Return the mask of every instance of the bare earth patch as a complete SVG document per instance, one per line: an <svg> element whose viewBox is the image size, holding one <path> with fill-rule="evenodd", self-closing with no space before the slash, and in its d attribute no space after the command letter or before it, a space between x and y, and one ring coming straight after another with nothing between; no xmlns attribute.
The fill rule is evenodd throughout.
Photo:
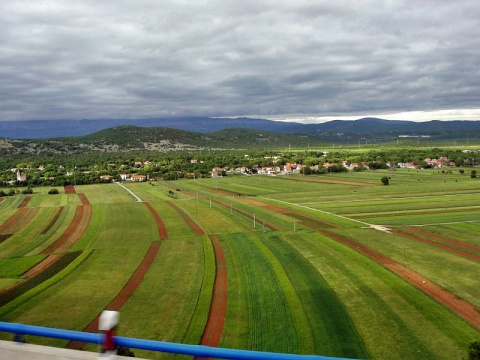
<svg viewBox="0 0 480 360"><path fill-rule="evenodd" d="M226 261L222 245L218 237L212 235L210 238L214 249L216 265L216 270L214 287L211 305L207 322L200 344L213 347L218 347L223 330L226 313L227 303L227 293L228 287L227 278Z"/></svg>
<svg viewBox="0 0 480 360"><path fill-rule="evenodd" d="M168 235L164 224L161 218L154 208L148 202L144 202L144 203L149 210L153 216L156 222L158 228L159 234L160 239L163 240L167 239Z"/></svg>
<svg viewBox="0 0 480 360"><path fill-rule="evenodd" d="M72 194L76 193L75 187L71 185L66 185L68 186L64 186L65 195L66 194Z"/></svg>
<svg viewBox="0 0 480 360"><path fill-rule="evenodd" d="M167 204L177 211L178 213L182 218L189 226L196 235L205 235L205 232L181 209L176 205L172 202L168 201Z"/></svg>

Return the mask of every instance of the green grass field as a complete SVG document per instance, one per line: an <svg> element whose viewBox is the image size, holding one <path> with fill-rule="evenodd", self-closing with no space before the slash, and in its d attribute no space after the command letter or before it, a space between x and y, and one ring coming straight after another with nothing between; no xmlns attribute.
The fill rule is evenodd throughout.
<svg viewBox="0 0 480 360"><path fill-rule="evenodd" d="M307 176L229 176L222 178L124 184L155 210L163 221L168 236L140 285L121 310L119 333L124 336L198 344L208 318L216 266L209 235L218 236L225 253L228 284L227 310L219 346L234 348L355 358L390 359L461 359L466 357L469 342L480 338L479 329L409 283L364 255L327 236L325 232L351 239L417 272L456 296L480 308L479 261L467 256L480 256L479 219L480 181L454 171L441 173L437 170L401 170ZM0 311L0 320L76 330L81 330L115 298L142 260L151 242L160 240L157 226L149 209L116 183L75 187L92 203L92 216L83 236L67 251L85 251L84 256L73 265L18 301L8 305L8 311ZM34 216L0 245L0 288L5 288L20 280L25 272L44 257L40 253L64 233L70 224L80 203L77 194L48 195L46 189L35 189L27 208L37 210ZM17 194L0 202L0 226L14 214L23 197ZM138 357L173 359L174 355L134 351ZM65 346L66 341L32 338L35 343ZM401 232L396 234L376 230L370 225L382 225ZM62 205L63 210L48 231L42 233ZM202 234L195 234L184 216L201 229ZM390 176L390 185L382 186L381 176Z"/></svg>

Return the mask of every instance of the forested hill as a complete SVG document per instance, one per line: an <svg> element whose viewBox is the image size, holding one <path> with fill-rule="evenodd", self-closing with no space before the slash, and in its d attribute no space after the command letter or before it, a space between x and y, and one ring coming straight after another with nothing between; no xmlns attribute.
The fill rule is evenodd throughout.
<svg viewBox="0 0 480 360"><path fill-rule="evenodd" d="M306 124L291 122L284 122L261 119L247 118L220 118L193 117L189 118L126 119L66 120L5 121L0 121L0 138L21 139L42 139L63 137L82 136L94 133L101 130L128 125L140 127L159 127L196 132L205 134L228 129L239 128L264 131L282 134L310 135L323 139L340 134L353 137L359 136L396 137L400 135L423 136L430 136L440 138L455 138L476 137L480 136L480 121L432 121L424 122L398 121L369 118L348 121L336 120L318 124Z"/></svg>
<svg viewBox="0 0 480 360"><path fill-rule="evenodd" d="M82 154L95 152L156 151L165 152L183 150L193 151L200 150L213 150L265 148L285 148L289 146L305 146L310 143L315 146L314 137L274 133L258 130L240 129L242 128L227 129L207 134L160 127L151 127L121 126L115 128L102 130L86 136L44 139L0 139L0 156L9 157L49 156Z"/></svg>

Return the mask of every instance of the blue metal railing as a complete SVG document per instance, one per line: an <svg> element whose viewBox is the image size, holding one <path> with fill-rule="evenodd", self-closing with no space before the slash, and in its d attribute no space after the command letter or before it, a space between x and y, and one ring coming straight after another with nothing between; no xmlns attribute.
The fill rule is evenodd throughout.
<svg viewBox="0 0 480 360"><path fill-rule="evenodd" d="M245 360L247 359L270 360L340 360L340 358L336 358L313 355L302 355L240 350L209 347L207 346L182 344L122 337L115 336L115 345L131 348L161 352L189 355L199 357L206 357L226 359L234 359ZM97 344L103 344L103 334L87 333L83 332L51 328L14 323L0 322L0 332L8 332L17 335L28 335L46 337Z"/></svg>

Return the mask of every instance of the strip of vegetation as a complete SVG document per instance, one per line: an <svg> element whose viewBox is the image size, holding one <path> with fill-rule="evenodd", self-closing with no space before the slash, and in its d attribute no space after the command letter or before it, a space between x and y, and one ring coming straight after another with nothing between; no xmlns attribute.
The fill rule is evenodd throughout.
<svg viewBox="0 0 480 360"><path fill-rule="evenodd" d="M224 244L231 248L230 254L238 258L242 267L235 275L245 278L235 284L245 286L237 291L246 299L246 308L231 309L227 314L226 326L236 326L237 320L232 324L228 324L230 311L234 311L247 314L248 318L248 329L244 339L248 342L236 346L253 350L278 352L293 353L299 352L299 336L296 325L282 289L279 285L272 267L259 249L247 234L232 234ZM227 264L231 260L227 258ZM229 284L229 288L234 285Z"/></svg>
<svg viewBox="0 0 480 360"><path fill-rule="evenodd" d="M28 270L44 259L47 255L35 255L31 256L10 258L4 258L0 259L0 278L18 278Z"/></svg>
<svg viewBox="0 0 480 360"><path fill-rule="evenodd" d="M197 301L196 307L183 342L187 344L199 344L201 339L202 334L205 328L212 300L212 295L215 278L215 257L210 239L206 236L202 236L204 263L204 270L201 289Z"/></svg>
<svg viewBox="0 0 480 360"><path fill-rule="evenodd" d="M86 259L94 250L88 250L83 252L80 251L68 253L46 270L33 277L28 281L1 295L0 296L0 306L2 306L0 313L0 317L2 317L9 313L10 311L51 286L61 280L70 273Z"/></svg>
<svg viewBox="0 0 480 360"><path fill-rule="evenodd" d="M309 315L308 319L315 344L315 353L330 356L350 358L369 358L368 353L359 334L337 296L318 272L295 248L283 240L279 234L274 234L262 240L263 244L270 249L276 262L283 267L293 288L291 292L295 294L302 294L299 298L304 312ZM294 237L298 239L296 235L288 234L290 238Z"/></svg>

